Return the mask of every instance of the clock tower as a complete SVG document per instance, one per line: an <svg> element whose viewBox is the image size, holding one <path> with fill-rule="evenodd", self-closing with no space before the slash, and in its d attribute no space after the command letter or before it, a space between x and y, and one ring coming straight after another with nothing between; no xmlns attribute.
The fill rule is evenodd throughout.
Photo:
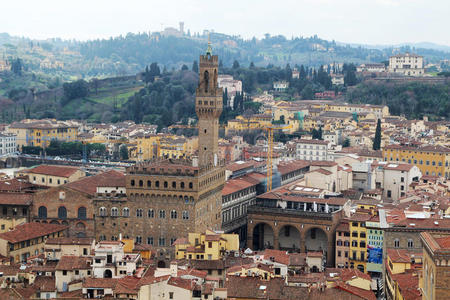
<svg viewBox="0 0 450 300"><path fill-rule="evenodd" d="M196 113L198 117L199 143L199 149L198 158L200 167L204 167L212 164L218 166L218 152L219 118L222 112L222 101L223 93L222 88L218 88L218 55L212 55L211 43L208 41L208 49L204 55L200 55L199 72L199 83L196 92Z"/></svg>

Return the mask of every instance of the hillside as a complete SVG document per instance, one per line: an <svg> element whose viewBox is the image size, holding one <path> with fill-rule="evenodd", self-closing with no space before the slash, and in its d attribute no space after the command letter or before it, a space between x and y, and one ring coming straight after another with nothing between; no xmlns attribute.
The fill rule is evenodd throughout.
<svg viewBox="0 0 450 300"><path fill-rule="evenodd" d="M120 76L127 74L135 74L143 69L152 62L157 62L168 70L173 68L178 69L184 64L190 67L193 61L198 59L198 55L205 50L207 42L207 35L199 35L165 36L157 32L149 34L145 33L136 34L130 33L125 36L83 42L54 39L42 41L10 36L4 33L0 35L0 52L4 54L4 58L21 58L26 69L37 73L41 72L66 80L95 77ZM318 66L335 62L344 63L380 62L386 60L392 53L410 51L425 56L427 62L436 63L443 59L450 59L450 52L417 47L403 46L383 49L358 46L351 46L321 39L316 36L312 37L296 37L289 39L283 36L266 36L266 38L245 40L237 36L232 36L212 32L211 37L214 52L220 56L223 66L231 66L236 59L241 65L248 66L252 61L257 66L265 66L272 64L279 66L284 66L288 63L294 65Z"/></svg>

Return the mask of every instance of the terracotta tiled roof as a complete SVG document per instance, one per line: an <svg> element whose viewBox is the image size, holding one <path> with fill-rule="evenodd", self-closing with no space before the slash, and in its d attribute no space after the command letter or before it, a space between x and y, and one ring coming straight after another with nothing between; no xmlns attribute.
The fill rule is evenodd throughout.
<svg viewBox="0 0 450 300"><path fill-rule="evenodd" d="M74 270L87 269L91 269L91 264L90 266L91 259L86 257L72 256L62 256L59 261L56 267L56 270Z"/></svg>
<svg viewBox="0 0 450 300"><path fill-rule="evenodd" d="M270 249L265 249L264 252L264 259L269 260L273 257L275 262L282 263L280 264L288 265L289 263L289 255L286 251Z"/></svg>
<svg viewBox="0 0 450 300"><path fill-rule="evenodd" d="M347 292L362 298L362 299L369 300L376 300L376 296L375 295L372 291L359 288L349 285L343 282L337 281L336 284L336 288L339 289L343 290Z"/></svg>
<svg viewBox="0 0 450 300"><path fill-rule="evenodd" d="M357 269L349 269L345 268L341 270L340 278L345 282L349 281L356 278L361 278L366 280L371 281L371 279L370 275L363 273Z"/></svg>
<svg viewBox="0 0 450 300"><path fill-rule="evenodd" d="M115 186L125 187L125 176L123 173L113 170L93 176L85 177L79 180L66 184L66 186L72 189L89 194L95 196L97 191L97 187L102 186L109 186L110 182L114 182Z"/></svg>
<svg viewBox="0 0 450 300"><path fill-rule="evenodd" d="M27 206L31 204L32 202L32 194L26 193L28 194L20 193L0 193L0 204L5 205L20 205Z"/></svg>
<svg viewBox="0 0 450 300"><path fill-rule="evenodd" d="M323 253L318 251L311 251L307 252L307 257L323 257Z"/></svg>
<svg viewBox="0 0 450 300"><path fill-rule="evenodd" d="M280 162L277 166L277 168L281 175L283 175L299 170L306 168L311 165L309 161L301 160L294 160L292 161L284 162Z"/></svg>
<svg viewBox="0 0 450 300"><path fill-rule="evenodd" d="M330 167L336 166L339 165L335 162L331 161L312 161L310 162L311 166Z"/></svg>
<svg viewBox="0 0 450 300"><path fill-rule="evenodd" d="M205 238L205 241L220 241L221 239L221 235L219 234L207 234Z"/></svg>
<svg viewBox="0 0 450 300"><path fill-rule="evenodd" d="M35 280L33 286L39 288L40 291L43 292L52 292L56 291L55 278L56 277L42 276L38 276Z"/></svg>
<svg viewBox="0 0 450 300"><path fill-rule="evenodd" d="M85 280L83 283L83 288L113 288L116 286L118 279L108 278L93 278L87 277L89 278L85 278Z"/></svg>
<svg viewBox="0 0 450 300"><path fill-rule="evenodd" d="M349 218L351 222L352 221L361 222L367 221L371 219L371 215L367 213L357 213L359 212L355 213Z"/></svg>
<svg viewBox="0 0 450 300"><path fill-rule="evenodd" d="M444 231L450 231L450 219L434 219L430 218L426 219L413 219L407 218L409 219L403 219L395 223L395 226L390 228L394 229L397 227L406 227L409 229L431 229L429 230L438 229Z"/></svg>
<svg viewBox="0 0 450 300"><path fill-rule="evenodd" d="M397 263L410 263L411 261L411 254L408 250L404 249L387 249L387 255L392 262Z"/></svg>
<svg viewBox="0 0 450 300"><path fill-rule="evenodd" d="M250 182L242 178L238 178L234 179L229 179L225 184L222 190L222 195L224 196L249 188L253 186L256 186L256 184Z"/></svg>
<svg viewBox="0 0 450 300"><path fill-rule="evenodd" d="M34 222L32 223L28 223L21 225L16 226L14 230L0 234L0 239L4 239L11 243L16 243L47 235L53 233L59 232L64 230L68 228L68 226L57 224L47 224Z"/></svg>
<svg viewBox="0 0 450 300"><path fill-rule="evenodd" d="M209 272L205 271L198 270L194 268L190 268L186 270L180 269L179 268L177 275L179 277L187 275L190 275L196 277L205 279L207 277L208 273Z"/></svg>
<svg viewBox="0 0 450 300"><path fill-rule="evenodd" d="M304 253L292 253L290 254L289 255L289 266L305 266L306 264L306 254Z"/></svg>
<svg viewBox="0 0 450 300"><path fill-rule="evenodd" d="M4 180L0 181L0 191L5 192L13 192L11 191L18 192L31 189L32 188L37 186L33 184L28 182L27 179L13 178L15 179Z"/></svg>
<svg viewBox="0 0 450 300"><path fill-rule="evenodd" d="M422 238L433 253L437 254L440 252L446 254L450 253L450 235L448 234L435 234L428 232L422 232L421 235Z"/></svg>
<svg viewBox="0 0 450 300"><path fill-rule="evenodd" d="M189 242L187 238L183 237L182 238L178 238L174 241L173 246L178 245L184 245L189 244Z"/></svg>
<svg viewBox="0 0 450 300"><path fill-rule="evenodd" d="M230 164L226 166L226 169L233 172L244 169L253 167L254 166L256 162L254 161L247 161L245 162L237 162Z"/></svg>
<svg viewBox="0 0 450 300"><path fill-rule="evenodd" d="M23 172L35 174L47 175L67 178L74 174L76 172L80 170L78 167L61 166L51 165L40 165L36 167L31 169L25 170Z"/></svg>
<svg viewBox="0 0 450 300"><path fill-rule="evenodd" d="M93 238L73 237L59 237L57 238L49 238L47 239L45 244L48 245L91 245L94 240Z"/></svg>
<svg viewBox="0 0 450 300"><path fill-rule="evenodd" d="M14 276L21 272L20 267L20 265L0 265L0 272L4 273L3 274L3 276Z"/></svg>
<svg viewBox="0 0 450 300"><path fill-rule="evenodd" d="M193 290L195 287L195 281L194 281L190 279L185 279L178 277L170 277L167 283L169 285L175 286L184 289L189 290Z"/></svg>
<svg viewBox="0 0 450 300"><path fill-rule="evenodd" d="M419 277L417 273L403 273L399 274L392 274L391 276L392 278L399 286L400 291L404 299L413 300L417 300L422 299L422 296L419 289Z"/></svg>

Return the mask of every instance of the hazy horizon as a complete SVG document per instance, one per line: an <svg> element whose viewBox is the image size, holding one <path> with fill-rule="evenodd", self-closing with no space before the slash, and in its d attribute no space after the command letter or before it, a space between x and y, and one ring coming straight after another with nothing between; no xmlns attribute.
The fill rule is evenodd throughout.
<svg viewBox="0 0 450 300"><path fill-rule="evenodd" d="M189 30L193 33L208 30L231 35L238 35L246 39L254 37L261 38L267 33L274 35L282 34L288 38L300 36L307 37L316 35L323 39L349 44L359 44L379 46L389 46L410 43L416 44L426 42L450 47L450 36L447 31L450 26L450 22L446 15L450 9L450 1L438 0L433 1L415 0L346 0L339 1L327 0L283 0L279 1L255 0L244 1L230 0L226 3L217 1L181 0L153 1L131 0L126 2L99 0L93 1L81 0L69 4L63 1L42 0L38 1L16 0L1 4L4 11L19 12L19 17L13 13L4 14L0 20L0 32L5 32L11 35L36 39L58 38L82 40L105 39L130 33L159 31L166 27L178 27L178 22L183 21L185 25L185 31Z"/></svg>

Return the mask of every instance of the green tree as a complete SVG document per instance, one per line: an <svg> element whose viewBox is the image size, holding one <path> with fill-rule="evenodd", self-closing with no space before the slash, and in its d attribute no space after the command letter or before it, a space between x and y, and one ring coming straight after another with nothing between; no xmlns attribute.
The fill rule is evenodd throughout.
<svg viewBox="0 0 450 300"><path fill-rule="evenodd" d="M349 138L346 138L343 142L342 146L345 148L346 147L350 147L350 142Z"/></svg>
<svg viewBox="0 0 450 300"><path fill-rule="evenodd" d="M22 73L23 66L22 61L20 58L15 58L11 63L11 70L14 74L19 75L23 74Z"/></svg>
<svg viewBox="0 0 450 300"><path fill-rule="evenodd" d="M120 151L120 158L123 160L127 160L129 159L128 150L127 146L125 145L121 145L120 148L119 153Z"/></svg>
<svg viewBox="0 0 450 300"><path fill-rule="evenodd" d="M228 92L226 87L225 90L223 92L223 106L224 108L228 106Z"/></svg>
<svg viewBox="0 0 450 300"><path fill-rule="evenodd" d="M236 60L234 60L232 67L234 69L239 69L240 67L239 62Z"/></svg>
<svg viewBox="0 0 450 300"><path fill-rule="evenodd" d="M183 64L181 68L181 71L187 71L188 69L187 65Z"/></svg>
<svg viewBox="0 0 450 300"><path fill-rule="evenodd" d="M198 74L199 70L198 63L195 59L192 66L192 71Z"/></svg>
<svg viewBox="0 0 450 300"><path fill-rule="evenodd" d="M380 150L381 146L381 121L382 120L378 119L376 128L375 135L373 142L373 150Z"/></svg>
<svg viewBox="0 0 450 300"><path fill-rule="evenodd" d="M87 96L89 92L89 84L84 80L81 79L74 82L66 83L63 84L64 98L63 104L64 104L69 101L76 98L82 98Z"/></svg>
<svg viewBox="0 0 450 300"><path fill-rule="evenodd" d="M313 99L314 97L314 93L313 86L311 84L307 84L302 90L301 93L302 99Z"/></svg>

